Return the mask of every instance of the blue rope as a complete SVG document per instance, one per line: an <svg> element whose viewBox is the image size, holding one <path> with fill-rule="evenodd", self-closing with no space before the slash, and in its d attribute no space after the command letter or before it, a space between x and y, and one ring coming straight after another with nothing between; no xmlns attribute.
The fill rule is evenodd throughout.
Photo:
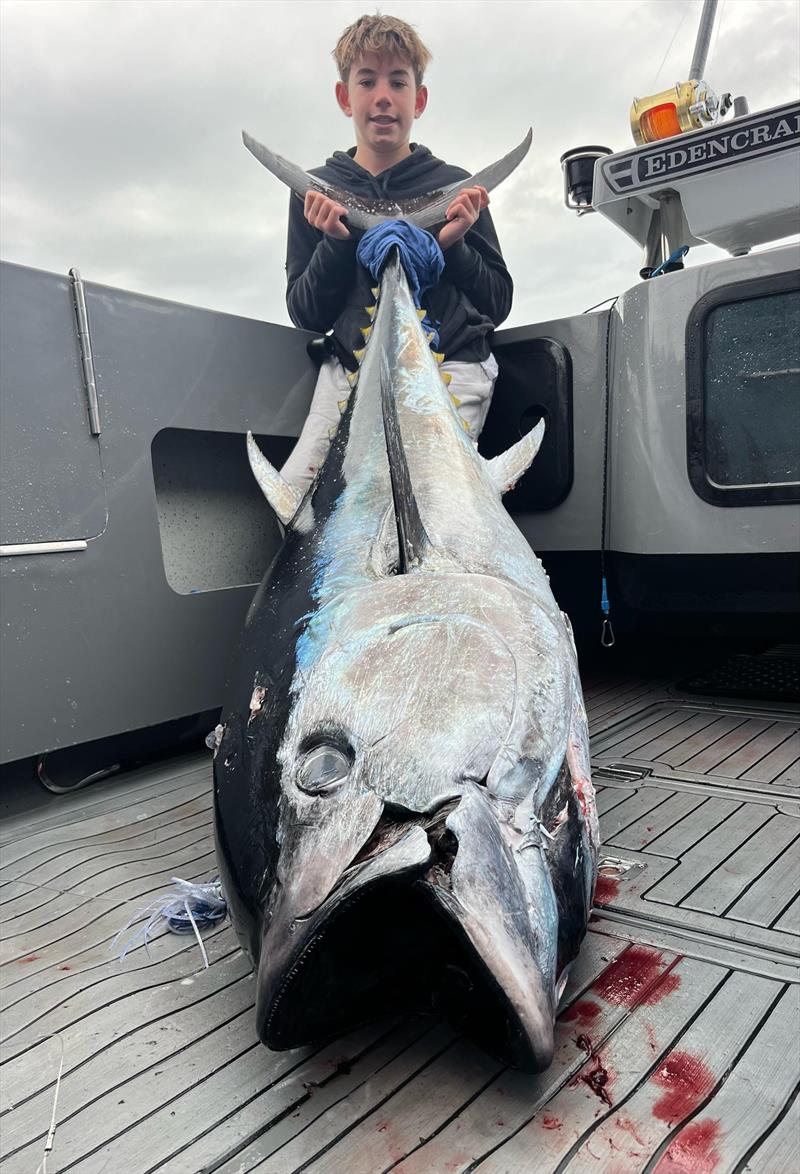
<svg viewBox="0 0 800 1174"><path fill-rule="evenodd" d="M608 618L610 611L610 606L607 588L607 580L604 574L602 578L601 589L601 609L605 618Z"/></svg>
<svg viewBox="0 0 800 1174"><path fill-rule="evenodd" d="M368 230L359 242L356 255L358 262L370 271L372 278L378 281L389 251L395 246L399 249L402 263L408 279L415 305L421 309L421 295L437 284L444 268L444 259L441 248L432 234L405 221L389 219ZM438 324L434 323L426 316L422 323L423 329L434 334L433 347L438 350L439 342Z"/></svg>
<svg viewBox="0 0 800 1174"><path fill-rule="evenodd" d="M669 257L653 270L650 275L651 279L655 277L663 274L667 271L668 267L681 261L689 253L689 246L682 245L671 253Z"/></svg>

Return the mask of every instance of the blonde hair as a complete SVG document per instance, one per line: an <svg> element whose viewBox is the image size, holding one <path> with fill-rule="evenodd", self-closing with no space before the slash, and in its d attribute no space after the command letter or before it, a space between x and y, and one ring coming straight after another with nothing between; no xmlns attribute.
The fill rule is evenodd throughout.
<svg viewBox="0 0 800 1174"><path fill-rule="evenodd" d="M377 14L362 16L346 29L339 38L333 54L342 82L348 83L350 69L356 61L370 53L383 57L399 57L408 59L413 70L417 86L421 86L425 70L432 56L412 26L397 18Z"/></svg>

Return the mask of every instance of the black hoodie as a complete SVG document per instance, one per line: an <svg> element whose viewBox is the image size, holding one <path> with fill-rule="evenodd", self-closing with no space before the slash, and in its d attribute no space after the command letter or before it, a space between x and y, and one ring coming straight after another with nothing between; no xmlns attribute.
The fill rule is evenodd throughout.
<svg viewBox="0 0 800 1174"><path fill-rule="evenodd" d="M361 234L351 228L351 239L339 241L312 227L303 216L303 199L293 194L290 203L287 260L287 308L295 326L324 334L333 330L333 350L348 369L357 369L353 351L363 346L361 328L369 324L366 307L374 303L372 277L356 260L356 248ZM430 318L439 325L440 348L447 360L482 361L490 354L490 334L510 313L513 288L488 211L484 210L468 233L444 253L445 267L437 287L424 293L422 303ZM410 155L375 177L354 161L355 148L334 154L325 165L310 172L331 184L359 196L400 200L421 196L468 177L470 173L445 163L423 146L412 144Z"/></svg>

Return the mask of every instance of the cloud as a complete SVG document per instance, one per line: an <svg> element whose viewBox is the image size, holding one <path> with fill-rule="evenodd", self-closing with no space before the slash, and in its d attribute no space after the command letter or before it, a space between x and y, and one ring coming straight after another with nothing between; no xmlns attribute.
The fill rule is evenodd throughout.
<svg viewBox="0 0 800 1174"><path fill-rule="evenodd" d="M2 9L2 254L8 260L60 272L77 264L85 278L257 318L287 323L284 301L286 191L243 150L241 128L307 167L352 143L351 128L334 104L331 50L342 28L372 5L310 0L272 3L156 0L138 3L7 0ZM398 0L387 9L416 25L435 56L427 78L432 97L417 136L445 159L475 170L509 149L533 124L535 148L521 169L493 198L492 209L517 290L510 325L539 321L578 312L637 281L639 248L597 215L578 221L563 208L559 157L568 147L598 141L618 150L629 145L628 112L631 99L670 85L688 71L701 6L699 0L556 2ZM797 93L800 11L793 0L723 0L719 30L706 73L714 88L748 94L753 110L782 102ZM698 261L720 255L708 246L692 255Z"/></svg>

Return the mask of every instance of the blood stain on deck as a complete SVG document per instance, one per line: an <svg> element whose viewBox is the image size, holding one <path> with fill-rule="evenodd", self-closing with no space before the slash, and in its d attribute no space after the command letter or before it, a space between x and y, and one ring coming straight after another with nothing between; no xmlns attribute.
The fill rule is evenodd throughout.
<svg viewBox="0 0 800 1174"><path fill-rule="evenodd" d="M653 1083L665 1089L665 1093L653 1106L653 1115L671 1124L682 1120L689 1116L711 1092L716 1082L713 1074L699 1058L687 1052L673 1052L651 1077Z"/></svg>
<svg viewBox="0 0 800 1174"><path fill-rule="evenodd" d="M581 1072L571 1084L575 1085L579 1081L585 1083L595 1095L611 1108L613 1104L608 1089L613 1084L616 1074L604 1064L599 1054L592 1055L593 1051L593 1046L589 1037L582 1033L575 1040L577 1046L583 1050L592 1061L592 1068L587 1072Z"/></svg>
<svg viewBox="0 0 800 1174"><path fill-rule="evenodd" d="M641 1003L654 1004L679 987L680 980L677 975L662 972L664 964L660 952L645 946L631 945L601 974L592 987L594 993L610 1003L631 1009Z"/></svg>
<svg viewBox="0 0 800 1174"><path fill-rule="evenodd" d="M654 1169L653 1174L709 1174L717 1168L720 1156L715 1147L721 1133L720 1121L710 1119L690 1123L669 1146Z"/></svg>
<svg viewBox="0 0 800 1174"><path fill-rule="evenodd" d="M631 1135L638 1145L645 1148L647 1144L636 1130L635 1122L629 1117L620 1115L616 1120L616 1126L621 1130Z"/></svg>
<svg viewBox="0 0 800 1174"><path fill-rule="evenodd" d="M594 1022L601 1013L601 1007L590 999L584 999L577 1001L566 1008L559 1017L561 1021L570 1023L575 1022L582 1026L586 1026Z"/></svg>
<svg viewBox="0 0 800 1174"><path fill-rule="evenodd" d="M619 880L614 877L607 876L600 874L597 878L594 896L594 903L609 904L619 896Z"/></svg>

